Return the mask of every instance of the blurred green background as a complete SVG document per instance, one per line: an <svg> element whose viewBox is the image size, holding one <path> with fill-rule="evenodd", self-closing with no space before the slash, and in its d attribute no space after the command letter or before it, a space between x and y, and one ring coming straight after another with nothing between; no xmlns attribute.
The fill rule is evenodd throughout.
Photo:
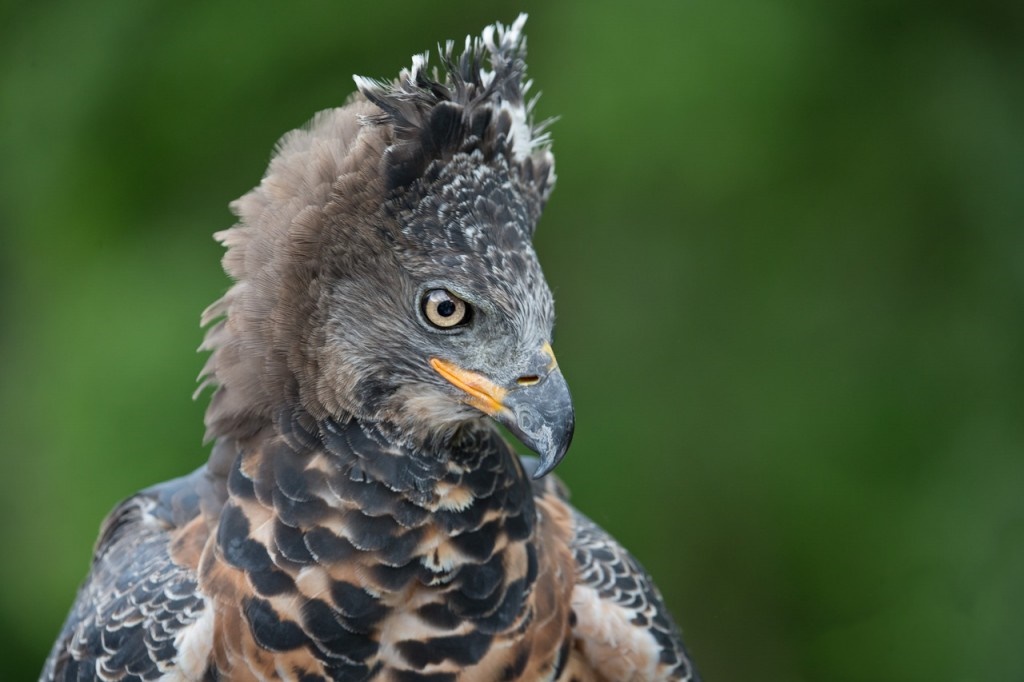
<svg viewBox="0 0 1024 682"><path fill-rule="evenodd" d="M211 233L233 223L226 204L258 182L277 136L347 97L353 73L390 78L418 52L529 10L530 73L544 93L537 113L562 116L553 129L560 181L536 237L560 312L556 349L577 401L578 436L559 473L574 490L574 501L629 546L656 577L707 680L1023 680L1024 665L1024 4L1017 2L600 2L183 2L5 2L0 15L0 422L4 472L0 511L0 645L4 679L34 679L85 571L99 522L116 500L203 463L202 400L189 400L200 367L198 313L228 286Z"/></svg>

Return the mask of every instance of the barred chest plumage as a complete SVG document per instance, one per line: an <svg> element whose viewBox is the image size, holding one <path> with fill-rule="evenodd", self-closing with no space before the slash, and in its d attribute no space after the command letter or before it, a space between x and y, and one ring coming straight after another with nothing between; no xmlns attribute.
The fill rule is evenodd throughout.
<svg viewBox="0 0 1024 682"><path fill-rule="evenodd" d="M234 679L435 680L557 679L569 658L571 561L567 537L538 543L539 535L560 533L552 517L566 512L534 500L534 491L517 456L489 426L465 430L443 457L414 453L388 442L383 433L356 423L314 422L307 414L284 413L274 431L240 445L227 480L226 500L198 558L199 588L217 604L208 676ZM196 523L188 525L175 546L183 561L195 543Z"/></svg>

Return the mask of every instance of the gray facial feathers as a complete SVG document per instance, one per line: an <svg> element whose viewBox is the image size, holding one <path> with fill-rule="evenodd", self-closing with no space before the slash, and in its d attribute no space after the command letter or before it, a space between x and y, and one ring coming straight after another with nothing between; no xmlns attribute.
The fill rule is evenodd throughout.
<svg viewBox="0 0 1024 682"><path fill-rule="evenodd" d="M526 102L524 19L522 15L510 26L489 27L457 56L450 41L440 53L441 70L427 71L427 56L419 54L392 84L356 77L358 91L344 107L318 113L309 124L282 137L260 185L230 205L240 221L215 237L228 248L222 264L235 284L203 314L209 328L200 350L212 351L199 379L216 389L206 414L207 437L249 438L273 421L281 409L299 405L315 419L351 417L394 425L414 442L438 436L418 431L450 432L456 422L480 415L445 396L443 382L428 365L428 358L441 355L501 380L516 372L515 361L549 341L554 317L552 299L530 241L555 179L549 136L532 119L533 101ZM442 337L424 328L417 305L427 285L452 289L478 310L474 329L460 337Z"/></svg>

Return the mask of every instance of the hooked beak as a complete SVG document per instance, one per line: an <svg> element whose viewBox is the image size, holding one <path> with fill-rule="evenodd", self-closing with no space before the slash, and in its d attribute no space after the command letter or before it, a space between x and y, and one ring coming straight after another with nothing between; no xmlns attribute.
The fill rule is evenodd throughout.
<svg viewBox="0 0 1024 682"><path fill-rule="evenodd" d="M574 413L567 383L558 367L550 344L545 343L537 353L533 362L536 372L520 376L507 387L499 386L483 375L438 358L431 358L430 365L446 380L464 393L463 401L490 416L505 426L528 447L540 456L540 464L533 474L535 478L540 478L554 469L564 456L571 442L574 429Z"/></svg>

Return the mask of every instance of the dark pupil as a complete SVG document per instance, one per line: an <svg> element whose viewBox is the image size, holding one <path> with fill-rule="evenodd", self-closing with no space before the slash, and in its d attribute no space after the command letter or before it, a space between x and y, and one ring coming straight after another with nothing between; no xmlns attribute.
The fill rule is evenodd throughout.
<svg viewBox="0 0 1024 682"><path fill-rule="evenodd" d="M437 312L443 317L448 317L454 314L456 310L456 306L454 302L450 300L446 300L439 303L437 307Z"/></svg>

